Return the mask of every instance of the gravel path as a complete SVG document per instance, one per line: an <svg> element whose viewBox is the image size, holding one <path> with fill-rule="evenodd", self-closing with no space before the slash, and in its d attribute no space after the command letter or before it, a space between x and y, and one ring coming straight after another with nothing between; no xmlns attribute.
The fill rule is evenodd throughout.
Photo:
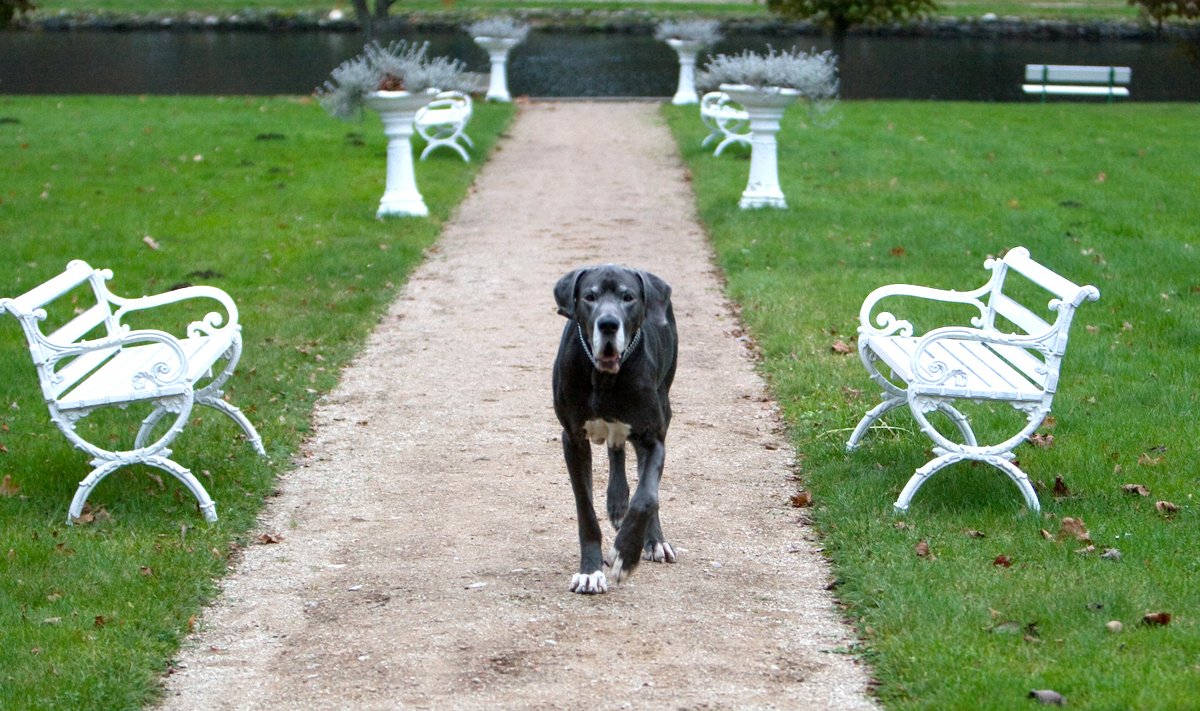
<svg viewBox="0 0 1200 711"><path fill-rule="evenodd" d="M869 671L844 652L853 639L825 588L830 576L812 532L790 505L792 455L726 302L673 142L654 103L537 103L525 106L461 209L335 390L317 408L315 434L262 518L262 530L283 536L279 544L251 546L181 655L181 669L168 678L164 709L777 708L836 709L875 708L866 693ZM643 563L630 580L605 596L578 596L566 590L579 559L573 506L551 403L550 368L564 322L555 312L551 287L571 267L610 261L648 269L670 282L682 342L661 500L664 530L680 556L676 565ZM606 467L596 456L596 492L604 492Z"/></svg>

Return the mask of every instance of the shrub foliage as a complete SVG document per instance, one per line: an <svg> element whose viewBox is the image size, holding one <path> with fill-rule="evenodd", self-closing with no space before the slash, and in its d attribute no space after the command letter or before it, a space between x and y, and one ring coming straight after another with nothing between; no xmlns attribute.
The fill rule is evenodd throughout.
<svg viewBox="0 0 1200 711"><path fill-rule="evenodd" d="M842 35L851 27L859 25L878 25L922 19L937 9L936 0L767 0L767 6L772 12L788 17L800 19L810 19L838 35Z"/></svg>

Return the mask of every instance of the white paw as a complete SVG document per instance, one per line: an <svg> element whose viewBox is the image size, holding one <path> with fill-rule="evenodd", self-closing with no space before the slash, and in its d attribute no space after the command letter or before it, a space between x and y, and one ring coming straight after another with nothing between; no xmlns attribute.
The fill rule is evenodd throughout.
<svg viewBox="0 0 1200 711"><path fill-rule="evenodd" d="M648 561L672 563L676 562L676 554L671 546L668 542L664 541L663 542L655 543L652 548L645 549L643 555L643 559Z"/></svg>
<svg viewBox="0 0 1200 711"><path fill-rule="evenodd" d="M626 566L620 554L614 548L610 553L610 557L612 561L609 573L616 584L619 584L629 577L631 572Z"/></svg>
<svg viewBox="0 0 1200 711"><path fill-rule="evenodd" d="M607 580L603 571L597 571L589 575L580 573L575 574L572 578L569 591L581 594L600 594L608 592Z"/></svg>

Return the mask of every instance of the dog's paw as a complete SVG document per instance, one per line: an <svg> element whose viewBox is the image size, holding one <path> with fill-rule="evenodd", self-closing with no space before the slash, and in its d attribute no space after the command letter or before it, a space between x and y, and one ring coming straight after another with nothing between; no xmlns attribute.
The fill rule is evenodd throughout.
<svg viewBox="0 0 1200 711"><path fill-rule="evenodd" d="M620 584L631 575L639 562L637 558L626 558L614 546L609 552L607 557L611 561L609 575L615 584Z"/></svg>
<svg viewBox="0 0 1200 711"><path fill-rule="evenodd" d="M578 573L573 576L569 588L571 592L582 594L602 594L608 592L608 586L606 577L604 571L596 571L591 574Z"/></svg>
<svg viewBox="0 0 1200 711"><path fill-rule="evenodd" d="M643 559L648 561L672 563L676 562L676 555L671 545L664 540L659 542L648 542L645 546L643 553Z"/></svg>

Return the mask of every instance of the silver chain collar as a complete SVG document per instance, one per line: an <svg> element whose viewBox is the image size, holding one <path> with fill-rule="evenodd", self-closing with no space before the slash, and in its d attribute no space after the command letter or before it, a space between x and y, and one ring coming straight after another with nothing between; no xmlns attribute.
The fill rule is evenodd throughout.
<svg viewBox="0 0 1200 711"><path fill-rule="evenodd" d="M595 357L584 335L581 324L577 321L577 334L584 351L594 368L598 367ZM619 356L619 362L624 362L629 355L635 350L640 343L642 336L642 330L640 327L629 344Z"/></svg>

